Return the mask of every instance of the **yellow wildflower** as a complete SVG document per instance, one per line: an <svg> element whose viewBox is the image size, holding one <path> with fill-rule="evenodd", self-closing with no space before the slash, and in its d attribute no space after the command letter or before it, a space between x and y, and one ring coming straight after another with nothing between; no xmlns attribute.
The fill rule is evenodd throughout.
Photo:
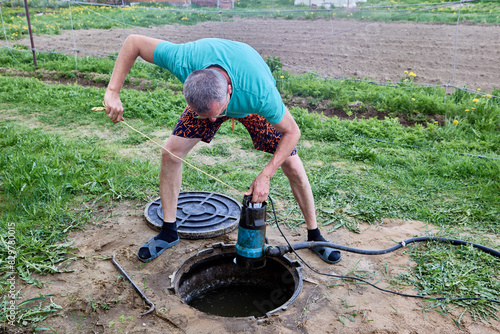
<svg viewBox="0 0 500 334"><path fill-rule="evenodd" d="M416 74L412 72L411 72L407 75L411 77L416 77Z"/></svg>
<svg viewBox="0 0 500 334"><path fill-rule="evenodd" d="M487 94L486 97L488 98L492 98L492 95L491 94Z"/></svg>
<svg viewBox="0 0 500 334"><path fill-rule="evenodd" d="M411 98L412 101L415 101L415 98Z"/></svg>
<svg viewBox="0 0 500 334"><path fill-rule="evenodd" d="M474 101L473 102L477 103L477 102L480 100L476 98L472 100Z"/></svg>
<svg viewBox="0 0 500 334"><path fill-rule="evenodd" d="M455 125L459 124L458 123L458 120L454 120L453 123Z"/></svg>

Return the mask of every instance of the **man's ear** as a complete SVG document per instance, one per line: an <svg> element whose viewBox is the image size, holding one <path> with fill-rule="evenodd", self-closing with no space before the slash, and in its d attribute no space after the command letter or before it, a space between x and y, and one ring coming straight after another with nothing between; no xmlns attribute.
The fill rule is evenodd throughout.
<svg viewBox="0 0 500 334"><path fill-rule="evenodd" d="M230 84L228 84L228 86L227 90L229 94L232 94L232 85Z"/></svg>

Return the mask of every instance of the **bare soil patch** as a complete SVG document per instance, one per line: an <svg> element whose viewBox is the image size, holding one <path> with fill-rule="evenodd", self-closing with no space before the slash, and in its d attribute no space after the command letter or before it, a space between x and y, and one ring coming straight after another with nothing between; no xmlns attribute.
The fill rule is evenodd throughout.
<svg viewBox="0 0 500 334"><path fill-rule="evenodd" d="M284 69L293 73L312 71L324 76L398 82L404 75L404 71L412 71L417 75L415 82L433 84L450 84L475 90L480 87L484 92L500 87L498 80L500 73L500 29L493 25L472 25L461 23L458 27L454 25L405 22L370 22L340 19L324 20L297 20L246 18L235 17L230 22L206 22L191 26L173 25L149 28L97 30L97 29L66 31L57 36L35 36L34 42L37 50L73 53L73 49L79 49L79 55L93 54L103 56L119 51L126 36L133 34L141 34L174 42L186 42L209 37L232 39L250 44L263 56L278 56L284 64ZM30 46L29 38L15 43ZM5 41L0 41L0 45L5 45Z"/></svg>

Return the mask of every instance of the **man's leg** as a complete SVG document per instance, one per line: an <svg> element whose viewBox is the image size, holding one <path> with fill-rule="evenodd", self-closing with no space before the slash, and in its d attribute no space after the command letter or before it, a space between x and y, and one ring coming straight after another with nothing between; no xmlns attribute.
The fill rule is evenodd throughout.
<svg viewBox="0 0 500 334"><path fill-rule="evenodd" d="M171 222L175 222L176 220L177 203L182 181L182 161L176 157L184 159L190 151L201 139L197 138L185 138L172 135L167 141L165 145L165 148L162 152L160 179L160 195L164 218L164 221ZM174 153L174 156L168 152Z"/></svg>
<svg viewBox="0 0 500 334"><path fill-rule="evenodd" d="M148 261L152 260L152 253L160 254L163 250L176 244L179 240L176 225L176 220L177 202L182 182L182 162L179 158L184 159L192 148L201 140L197 138L193 139L180 137L173 135L165 143L165 148L162 152L160 179L160 194L164 219L160 233L145 244L139 249L138 256L141 261ZM153 247L156 252L152 251Z"/></svg>
<svg viewBox="0 0 500 334"><path fill-rule="evenodd" d="M307 241L326 241L321 234L317 224L315 209L314 199L309 181L300 157L296 153L295 149L281 166L283 171L289 180L294 197L298 204L304 217L307 227ZM252 139L255 149L274 154L281 139L281 134L261 116L253 114L239 120L247 129ZM315 246L312 250L325 261L329 263L335 263L341 260L341 255L340 251L330 248Z"/></svg>
<svg viewBox="0 0 500 334"><path fill-rule="evenodd" d="M308 230L313 230L317 228L317 224L316 217L314 200L313 195L309 181L301 160L298 155L294 155L287 158L281 167L284 173L289 180L293 195L299 206L305 219L306 225Z"/></svg>
<svg viewBox="0 0 500 334"><path fill-rule="evenodd" d="M282 170L289 180L293 195L301 210L306 223L308 234L307 241L326 241L318 228L316 219L314 199L310 183L299 155L293 155L288 157L282 165ZM341 255L340 251L329 248L315 246L312 250L316 253L324 260L329 263L335 263L341 260Z"/></svg>

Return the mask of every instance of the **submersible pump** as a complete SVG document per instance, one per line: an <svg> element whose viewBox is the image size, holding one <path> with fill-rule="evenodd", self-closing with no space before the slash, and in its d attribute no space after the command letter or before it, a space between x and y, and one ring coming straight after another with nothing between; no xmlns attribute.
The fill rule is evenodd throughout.
<svg viewBox="0 0 500 334"><path fill-rule="evenodd" d="M266 216L267 202L259 203L251 203L252 195L244 196L238 229L238 234L237 243L235 247L236 255L235 261L237 265L242 266L248 269L258 269L263 268L266 264L266 256L265 252L266 244Z"/></svg>

